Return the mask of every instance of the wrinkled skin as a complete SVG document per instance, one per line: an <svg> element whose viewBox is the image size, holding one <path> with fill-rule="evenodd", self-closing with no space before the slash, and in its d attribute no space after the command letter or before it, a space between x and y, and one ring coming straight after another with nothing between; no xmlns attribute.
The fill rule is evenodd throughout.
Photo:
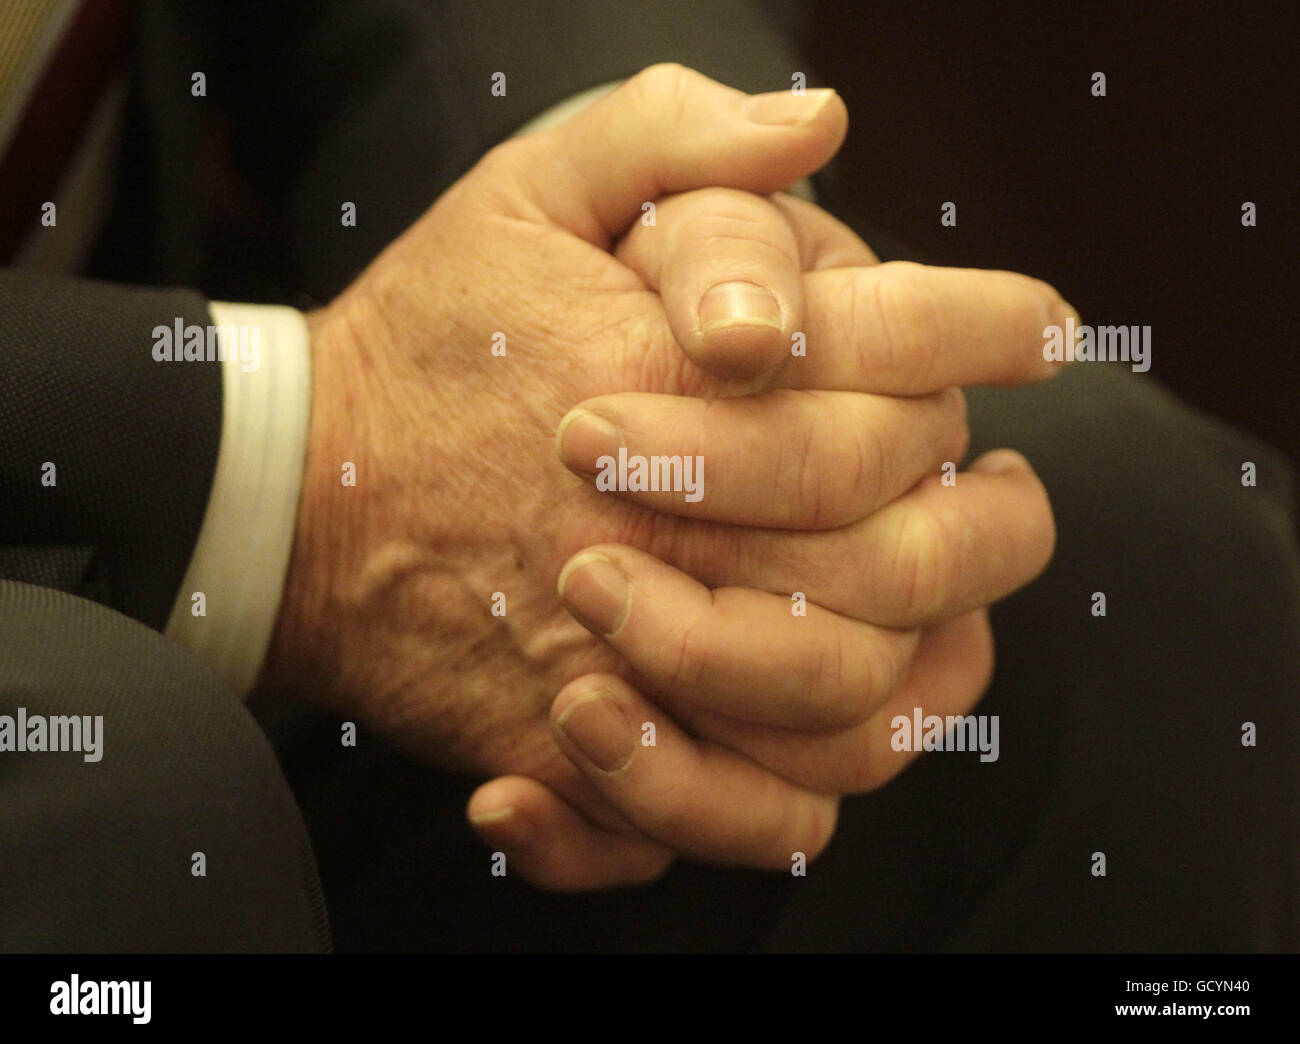
<svg viewBox="0 0 1300 1044"><path fill-rule="evenodd" d="M556 749L546 713L559 688L577 675L600 671L629 675L621 659L573 619L556 597L555 584L565 560L586 546L607 541L638 547L696 575L724 576L737 547L728 541L729 527L676 518L605 496L565 468L555 453L555 431L565 412L583 399L630 389L711 397L727 385L696 367L673 342L658 295L610 254L565 232L487 209L473 173L450 190L331 307L312 318L317 383L350 390L346 401L321 403L340 415L314 424L304 489L310 526L295 546L289 604L303 607L277 634L279 677L342 714L364 705L367 724L441 766L487 775L503 771L533 776L589 810L604 806ZM345 460L355 463L357 488L340 483ZM492 616L493 595L505 593L506 616ZM505 356L491 354L496 332L505 333ZM324 554L333 564L327 571L306 564ZM306 664L287 649L311 650ZM343 533L366 534L341 543Z"/></svg>

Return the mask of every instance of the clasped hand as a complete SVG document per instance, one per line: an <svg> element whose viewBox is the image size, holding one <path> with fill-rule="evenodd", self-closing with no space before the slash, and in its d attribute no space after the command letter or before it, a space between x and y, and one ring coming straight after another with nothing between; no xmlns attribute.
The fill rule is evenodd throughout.
<svg viewBox="0 0 1300 1044"><path fill-rule="evenodd" d="M890 747L893 715L967 713L990 682L994 652L986 607L1036 577L1050 558L1056 533L1044 488L1019 453L995 450L956 474L969 442L961 385L1030 383L1052 374L1041 353L1043 328L1075 314L1049 285L1018 274L885 263L830 214L779 191L827 163L847 133L847 112L833 92L747 96L677 66L653 66L560 127L501 144L449 190L333 303L313 316L313 409L305 484L288 583L263 683L359 719L436 764L489 778L468 804L473 828L522 875L545 888L576 889L649 881L677 856L778 869L822 852L835 830L839 796L880 787L915 755ZM704 459L706 477L696 500L673 490L597 490L599 460L628 454ZM356 486L338 481L343 461L355 465Z"/></svg>

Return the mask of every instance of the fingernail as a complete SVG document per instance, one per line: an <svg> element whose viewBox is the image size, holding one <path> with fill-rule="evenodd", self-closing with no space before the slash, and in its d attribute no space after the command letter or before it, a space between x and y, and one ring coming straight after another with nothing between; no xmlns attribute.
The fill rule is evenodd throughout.
<svg viewBox="0 0 1300 1044"><path fill-rule="evenodd" d="M556 431L560 457L567 466L583 474L595 475L601 470L596 461L603 455L615 456L623 442L622 434L612 422L586 410L576 409L567 414Z"/></svg>
<svg viewBox="0 0 1300 1044"><path fill-rule="evenodd" d="M702 333L739 326L768 326L779 330L781 326L781 309L774 295L767 288L751 282L731 281L712 286L701 298L698 309L700 329Z"/></svg>
<svg viewBox="0 0 1300 1044"><path fill-rule="evenodd" d="M486 825L503 821L513 815L514 809L511 805L506 807L487 812L476 814L469 817L472 824L479 825Z"/></svg>
<svg viewBox="0 0 1300 1044"><path fill-rule="evenodd" d="M1013 449L997 449L983 455L971 465L970 470L983 473L1003 473L1015 471L1031 471L1032 467L1023 455Z"/></svg>
<svg viewBox="0 0 1300 1044"><path fill-rule="evenodd" d="M804 126L814 121L835 93L832 88L807 90L804 94L796 94L789 90L759 94L749 100L744 114L750 121L762 125Z"/></svg>
<svg viewBox="0 0 1300 1044"><path fill-rule="evenodd" d="M557 726L582 754L588 760L603 772L612 773L625 768L635 754L636 744L632 728L621 707L616 701L601 692L577 699L557 721Z"/></svg>
<svg viewBox="0 0 1300 1044"><path fill-rule="evenodd" d="M626 619L630 606L631 588L624 573L605 555L593 552L577 556L567 564L559 579L559 595L571 611L583 624L596 633L609 638L616 636Z"/></svg>

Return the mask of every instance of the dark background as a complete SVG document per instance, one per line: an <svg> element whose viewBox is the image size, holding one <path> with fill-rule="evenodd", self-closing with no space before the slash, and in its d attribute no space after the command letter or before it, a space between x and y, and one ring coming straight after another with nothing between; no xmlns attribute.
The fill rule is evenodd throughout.
<svg viewBox="0 0 1300 1044"><path fill-rule="evenodd" d="M881 228L897 235L916 259L934 263L1024 271L1051 281L1091 325L1151 325L1151 375L1203 409L1268 440L1300 464L1300 427L1294 415L1300 384L1293 252L1298 116L1295 66L1300 25L1294 4L988 4L956 2L852 3L818 0L797 30L812 64L808 84L835 86L848 104L852 126L835 176L835 210L859 229ZM957 203L957 228L940 227L942 202ZM1257 227L1241 226L1241 204L1256 203ZM1106 73L1106 98L1091 95L1093 71Z"/></svg>

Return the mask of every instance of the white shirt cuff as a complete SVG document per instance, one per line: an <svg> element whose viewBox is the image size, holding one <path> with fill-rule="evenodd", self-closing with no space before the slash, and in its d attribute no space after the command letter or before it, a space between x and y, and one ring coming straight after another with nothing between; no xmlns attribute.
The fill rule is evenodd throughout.
<svg viewBox="0 0 1300 1044"><path fill-rule="evenodd" d="M290 556L304 471L311 400L310 337L303 315L289 307L210 302L210 311L222 354L223 411L221 436L212 489L191 560L164 633L218 673L243 698L255 683L273 633Z"/></svg>

